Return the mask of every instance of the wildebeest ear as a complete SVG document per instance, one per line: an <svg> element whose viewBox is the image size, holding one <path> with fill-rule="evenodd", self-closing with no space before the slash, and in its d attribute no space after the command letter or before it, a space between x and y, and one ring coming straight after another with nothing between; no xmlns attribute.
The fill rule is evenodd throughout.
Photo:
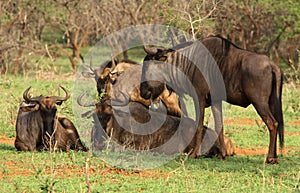
<svg viewBox="0 0 300 193"><path fill-rule="evenodd" d="M158 48L154 47L151 47L147 45L146 45L143 47L145 52L150 55L154 55L158 52Z"/></svg>
<svg viewBox="0 0 300 193"><path fill-rule="evenodd" d="M39 109L39 104L37 103L31 103L33 102L27 103L23 101L20 105L20 110L24 112L29 112L34 111Z"/></svg>
<svg viewBox="0 0 300 193"><path fill-rule="evenodd" d="M56 101L57 106L58 105L62 105L63 101Z"/></svg>

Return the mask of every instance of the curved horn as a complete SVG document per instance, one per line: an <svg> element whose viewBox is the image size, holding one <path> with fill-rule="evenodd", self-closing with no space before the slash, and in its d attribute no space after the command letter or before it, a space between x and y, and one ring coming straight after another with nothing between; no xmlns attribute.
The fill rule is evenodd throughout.
<svg viewBox="0 0 300 193"><path fill-rule="evenodd" d="M40 101L39 98L33 97L35 98L30 98L28 97L28 93L31 88L31 86L29 87L24 91L23 96L24 100L27 102L39 102Z"/></svg>
<svg viewBox="0 0 300 193"><path fill-rule="evenodd" d="M95 73L94 64L93 66L92 55L90 58L90 66L89 67L92 72Z"/></svg>
<svg viewBox="0 0 300 193"><path fill-rule="evenodd" d="M24 91L23 96L24 100L28 102L31 100L28 98L28 93L31 88L31 86L30 86Z"/></svg>
<svg viewBox="0 0 300 193"><path fill-rule="evenodd" d="M113 56L111 58L112 64L111 69L114 69L116 66L115 60Z"/></svg>
<svg viewBox="0 0 300 193"><path fill-rule="evenodd" d="M63 97L53 96L52 98L56 100L57 101L65 101L69 99L70 97L70 93L67 89L60 85L60 89L61 87L62 91L63 89L66 95L67 96Z"/></svg>
<svg viewBox="0 0 300 193"><path fill-rule="evenodd" d="M83 104L82 101L83 96L87 93L86 92L85 90L84 92L80 94L77 98L77 102L79 106L86 107L95 106L95 103L87 104Z"/></svg>
<svg viewBox="0 0 300 193"><path fill-rule="evenodd" d="M147 54L152 55L153 55L157 54L158 50L156 47L152 47L145 45L144 46L144 50Z"/></svg>

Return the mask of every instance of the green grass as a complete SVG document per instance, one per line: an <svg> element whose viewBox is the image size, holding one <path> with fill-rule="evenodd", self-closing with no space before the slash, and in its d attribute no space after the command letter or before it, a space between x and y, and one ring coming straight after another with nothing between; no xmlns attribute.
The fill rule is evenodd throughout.
<svg viewBox="0 0 300 193"><path fill-rule="evenodd" d="M265 155L242 155L229 157L224 161L220 161L216 158L192 159L182 155L156 168L143 170L126 170L117 168L96 156L92 156L86 173L85 167L88 154L80 152L63 153L59 152L52 153L46 152L17 152L13 145L0 144L0 192L88 192L86 180L87 175L93 192L300 192L300 153L299 134L300 124L291 124L300 120L299 105L299 89L289 88L285 85L283 92L283 97L285 125L285 130L289 132L297 132L297 135L286 135L285 141L288 152L279 157L279 165L264 165ZM16 76L7 75L0 77L0 87L2 112L0 118L0 137L11 138L15 136L15 122L19 104L22 100L22 93L28 86L32 86L32 92L35 95L43 94L58 95L58 85L62 85L73 92L74 80L63 75L53 77L46 75L42 78L38 75ZM243 108L230 105L226 105L225 112L225 119L236 120L251 119L253 124L248 126L238 122L225 124L226 133L232 140L234 145L245 148L256 148L267 147L269 142L269 135L264 124L256 124L254 120L260 120L253 107ZM72 108L72 100L69 100L59 108L59 113L74 120ZM154 161L162 158L154 155L146 159ZM209 119L209 109L207 109L206 119Z"/></svg>
<svg viewBox="0 0 300 193"><path fill-rule="evenodd" d="M239 192L243 191L250 192L296 192L299 187L299 161L295 155L282 157L280 165L263 165L264 156L257 156L242 156L230 157L224 161L220 161L215 158L211 159L186 159L183 155L158 168L147 170L138 171L117 169L104 163L96 157L92 157L88 172L90 185L95 192L192 192ZM1 150L2 174L4 176L1 180L1 192L43 192L46 190L51 190L57 192L87 192L85 164L86 153L71 152L70 154L56 152L54 155L47 152L29 153L22 153L16 152L13 148L8 150Z"/></svg>

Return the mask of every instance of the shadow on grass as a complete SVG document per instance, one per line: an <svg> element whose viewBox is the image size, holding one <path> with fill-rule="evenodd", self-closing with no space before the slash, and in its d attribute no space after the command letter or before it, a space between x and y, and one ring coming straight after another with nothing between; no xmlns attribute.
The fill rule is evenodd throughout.
<svg viewBox="0 0 300 193"><path fill-rule="evenodd" d="M11 145L4 144L0 144L0 150L12 151L16 151L15 147Z"/></svg>
<svg viewBox="0 0 300 193"><path fill-rule="evenodd" d="M279 160L279 164L271 165L273 164L265 164L265 160L266 156L264 155L246 155L238 156L226 157L226 160L219 160L215 157L211 158L196 158L198 159L189 158L184 162L185 167L191 170L204 170L218 172L244 172L257 173L261 170L265 170L266 169L274 172L275 173L281 172L284 173L290 170L296 170L292 168L300 168L300 164L298 156L296 155L280 156L278 158ZM179 162L180 158L176 158Z"/></svg>

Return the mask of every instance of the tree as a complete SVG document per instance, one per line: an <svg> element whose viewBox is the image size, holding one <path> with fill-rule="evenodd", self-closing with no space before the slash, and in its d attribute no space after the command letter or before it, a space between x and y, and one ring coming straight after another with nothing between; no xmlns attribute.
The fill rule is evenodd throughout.
<svg viewBox="0 0 300 193"><path fill-rule="evenodd" d="M13 0L0 1L0 73L21 73L34 64L39 65L40 58L49 57L54 65L56 57L68 57L74 73L79 62L83 60L82 47L92 46L103 37L127 27L144 24L163 24L175 27L192 35L193 39L201 39L212 34L221 34L243 48L262 53L269 54L277 63L282 61L291 66L297 68L300 40L300 2L296 0L283 1L279 0L228 0L224 1L218 0L181 0L177 1L167 0L113 0L109 1L97 0L52 0L48 1L30 0L17 1ZM131 34L110 38L111 44L119 46L119 50L125 50L119 57L128 58L126 46L131 39L143 39L149 35L144 32L135 37ZM178 34L171 29L168 33L173 36L174 42L179 43L187 40L186 33Z"/></svg>
<svg viewBox="0 0 300 193"><path fill-rule="evenodd" d="M0 2L2 18L1 16L0 32L1 36L0 41L0 55L1 73L11 72L16 73L23 71L29 67L29 58L33 58L32 56L40 57L45 56L50 58L54 61L57 56L68 57L74 73L78 64L83 58L81 51L82 46L91 45L104 36L132 25L151 23L159 23L163 21L159 13L160 8L160 4L159 0L148 1L142 0L134 0L124 1L114 0L110 1L92 0L87 0L83 1L77 0L53 0L49 1L27 0L22 1L12 1ZM117 42L124 42L119 46L124 46L130 37L131 33L120 39L111 40ZM124 51L124 58L128 57Z"/></svg>
<svg viewBox="0 0 300 193"><path fill-rule="evenodd" d="M16 73L22 72L26 68L29 56L38 49L42 46L39 41L40 41L42 32L45 25L44 17L44 13L35 5L36 1L28 1L30 2L22 1L21 2L15 1L6 1L5 3L1 1L0 4L1 11L0 34L0 64L1 74L9 72Z"/></svg>
<svg viewBox="0 0 300 193"><path fill-rule="evenodd" d="M209 35L213 34L214 30L213 25L214 27L215 14L219 6L219 0L193 0L189 1L181 0L179 3L177 0L175 4L173 1L165 2L163 9L163 13L165 18L167 18L167 24L178 28L192 35L194 40L203 38Z"/></svg>
<svg viewBox="0 0 300 193"><path fill-rule="evenodd" d="M222 9L218 9L216 24L216 29L217 33L221 34L235 42L243 48L257 52L267 54L272 56L278 63L278 60L288 53L279 52L280 46L286 46L284 42L288 36L288 31L293 30L299 14L292 11L292 7L295 6L296 1L291 1L285 2L277 0L275 1L265 0L261 1L253 0L244 0L240 1L232 0L223 2Z"/></svg>

